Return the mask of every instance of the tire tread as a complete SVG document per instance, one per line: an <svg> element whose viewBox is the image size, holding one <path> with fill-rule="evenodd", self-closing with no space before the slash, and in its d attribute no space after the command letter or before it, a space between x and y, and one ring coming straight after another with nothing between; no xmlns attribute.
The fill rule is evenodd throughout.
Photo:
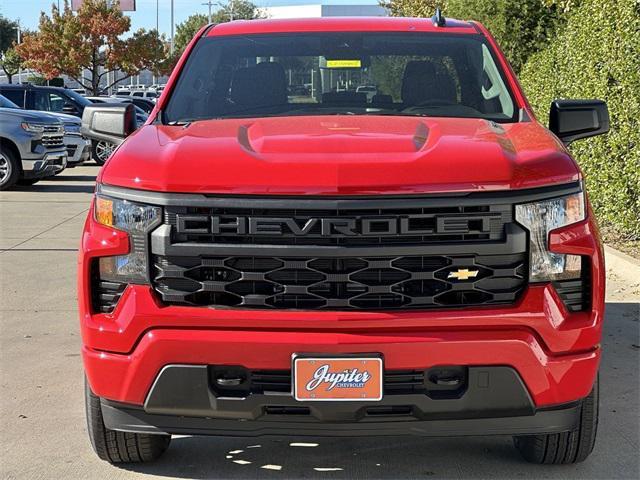
<svg viewBox="0 0 640 480"><path fill-rule="evenodd" d="M597 379L590 394L582 402L580 409L580 418L578 424L574 430L569 432L514 437L514 444L524 458L531 463L546 464L572 464L582 462L590 455L594 448L597 432L599 396L599 382Z"/></svg>
<svg viewBox="0 0 640 480"><path fill-rule="evenodd" d="M99 458L113 464L120 463L139 463L152 461L161 456L168 447L172 438L168 435L141 434L111 430L105 427L100 404L100 399L93 394L85 379L85 402L88 431L93 448Z"/></svg>

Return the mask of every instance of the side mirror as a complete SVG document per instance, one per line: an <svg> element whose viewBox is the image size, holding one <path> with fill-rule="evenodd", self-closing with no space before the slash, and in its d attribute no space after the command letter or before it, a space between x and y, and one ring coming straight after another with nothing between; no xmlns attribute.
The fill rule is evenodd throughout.
<svg viewBox="0 0 640 480"><path fill-rule="evenodd" d="M84 136L92 140L102 140L117 145L121 144L127 136L134 132L137 128L136 113L133 104L96 104L85 107L82 118L81 133Z"/></svg>
<svg viewBox="0 0 640 480"><path fill-rule="evenodd" d="M63 106L62 111L63 113L71 115L78 115L78 110L75 106L68 104L67 104Z"/></svg>
<svg viewBox="0 0 640 480"><path fill-rule="evenodd" d="M609 131L609 114L607 106L604 101L593 99L595 100L554 100L551 105L549 123L549 128L561 141L567 145L575 140L603 134Z"/></svg>

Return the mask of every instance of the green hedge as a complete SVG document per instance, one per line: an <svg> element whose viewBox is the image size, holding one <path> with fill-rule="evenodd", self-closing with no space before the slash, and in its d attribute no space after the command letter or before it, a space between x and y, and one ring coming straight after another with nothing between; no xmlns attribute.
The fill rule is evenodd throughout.
<svg viewBox="0 0 640 480"><path fill-rule="evenodd" d="M600 98L607 101L611 117L611 131L608 135L574 142L570 148L586 175L588 192L600 224L606 232L615 234L619 239L640 240L640 0L583 0L579 7L571 11L567 24L548 46L530 57L520 73L521 83L539 119L546 122L550 103L555 98Z"/></svg>

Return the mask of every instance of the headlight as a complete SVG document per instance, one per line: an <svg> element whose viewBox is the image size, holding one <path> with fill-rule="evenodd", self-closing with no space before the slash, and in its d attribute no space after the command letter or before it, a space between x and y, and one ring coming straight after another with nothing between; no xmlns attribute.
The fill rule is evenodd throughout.
<svg viewBox="0 0 640 480"><path fill-rule="evenodd" d="M65 133L80 134L80 125L78 124L67 123L65 124L64 125L64 129Z"/></svg>
<svg viewBox="0 0 640 480"><path fill-rule="evenodd" d="M549 231L585 220L585 211L584 194L580 192L575 194L534 203L516 205L516 220L530 231L530 282L536 282L551 281L569 278L576 278L580 277L581 261L581 256L551 253L548 249Z"/></svg>
<svg viewBox="0 0 640 480"><path fill-rule="evenodd" d="M139 204L125 200L97 195L95 205L95 218L98 223L127 232L130 237L130 252L126 255L99 258L99 273L102 280L126 283L149 283L147 256L147 233L161 221L161 207Z"/></svg>
<svg viewBox="0 0 640 480"><path fill-rule="evenodd" d="M45 125L32 123L25 122L21 122L21 127L26 131L32 133L43 133L45 128Z"/></svg>

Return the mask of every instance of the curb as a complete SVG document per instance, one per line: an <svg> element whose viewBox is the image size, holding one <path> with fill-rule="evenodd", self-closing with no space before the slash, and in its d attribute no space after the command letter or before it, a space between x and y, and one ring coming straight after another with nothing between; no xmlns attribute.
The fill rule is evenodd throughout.
<svg viewBox="0 0 640 480"><path fill-rule="evenodd" d="M634 276L630 278L640 278L640 260L634 258L607 245L604 246L605 253L605 263L607 270L611 269L624 271L626 273L632 273Z"/></svg>

